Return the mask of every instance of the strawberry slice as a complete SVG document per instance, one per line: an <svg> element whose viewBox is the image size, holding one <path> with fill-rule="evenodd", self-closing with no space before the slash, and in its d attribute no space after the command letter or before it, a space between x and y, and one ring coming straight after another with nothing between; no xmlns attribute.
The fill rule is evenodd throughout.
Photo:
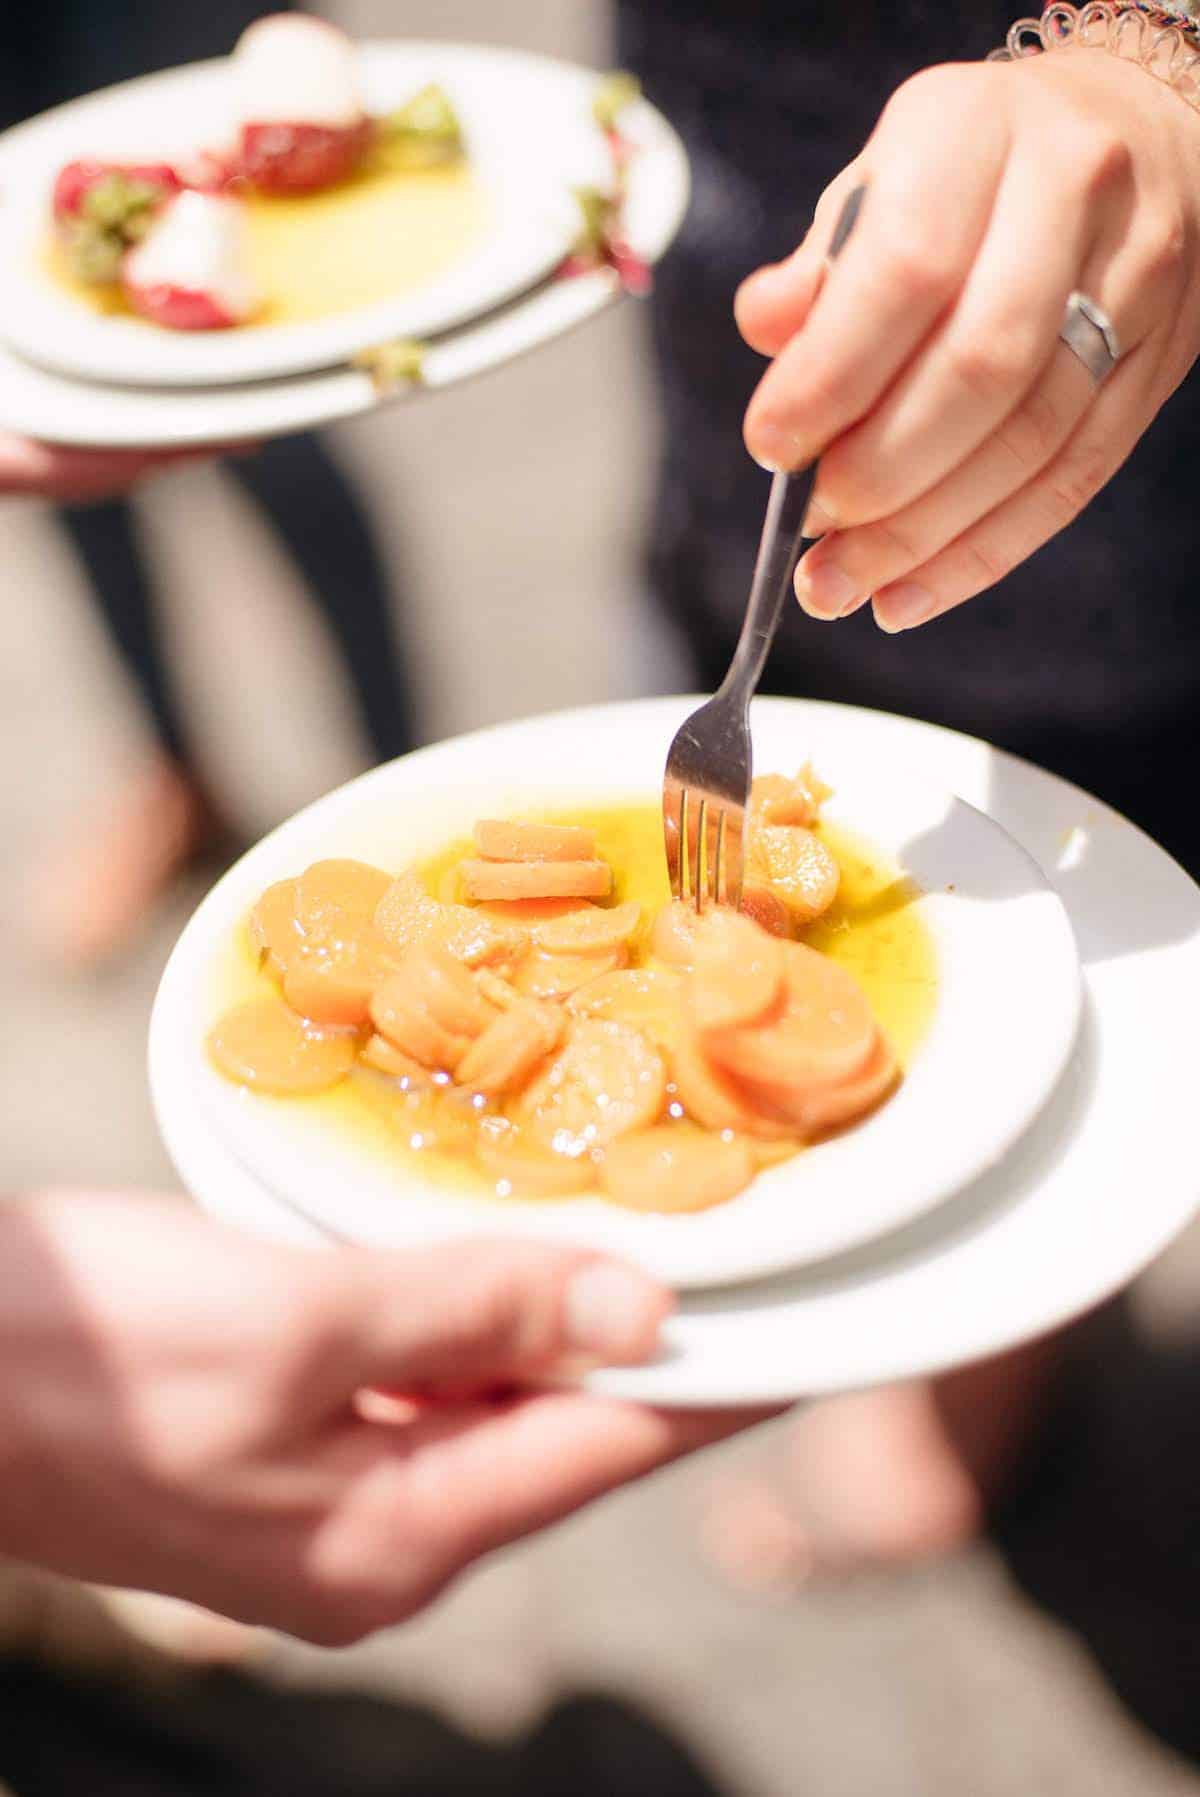
<svg viewBox="0 0 1200 1797"><path fill-rule="evenodd" d="M124 165L83 159L68 163L58 174L53 190L52 207L55 226L68 265L75 278L87 284L111 284L120 278L121 262L127 250L146 235L160 211L182 185L176 171L167 164Z"/></svg>
<svg viewBox="0 0 1200 1797"><path fill-rule="evenodd" d="M351 175L362 160L372 141L372 124L365 115L350 125L323 125L299 122L250 123L241 128L239 172L263 193L279 196L311 193L336 184Z"/></svg>
<svg viewBox="0 0 1200 1797"><path fill-rule="evenodd" d="M64 166L57 176L53 191L52 208L55 219L59 221L78 217L85 211L85 203L96 188L116 177L125 184L154 190L152 197L159 204L183 185L174 167L163 163L123 164L90 159L77 159Z"/></svg>
<svg viewBox="0 0 1200 1797"><path fill-rule="evenodd" d="M308 194L345 179L357 166L371 144L373 132L363 98L358 50L350 38L335 26L307 15L292 13L263 17L248 26L234 49L232 64L240 174L265 193L277 195Z"/></svg>

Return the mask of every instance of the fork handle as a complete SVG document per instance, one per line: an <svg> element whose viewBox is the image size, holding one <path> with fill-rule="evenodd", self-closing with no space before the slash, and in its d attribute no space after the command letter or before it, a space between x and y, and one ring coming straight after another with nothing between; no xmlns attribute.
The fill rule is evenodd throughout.
<svg viewBox="0 0 1200 1797"><path fill-rule="evenodd" d="M816 471L815 465L798 473L777 472L773 478L744 621L732 661L718 693L725 696L744 691L747 704L759 682L773 641L803 542L802 527L808 507Z"/></svg>
<svg viewBox="0 0 1200 1797"><path fill-rule="evenodd" d="M760 680L776 631L803 543L802 529L817 469L815 464L794 474L777 472L773 479L744 622L730 667L717 692L727 698L743 692L747 706ZM857 222L868 189L864 183L849 193L834 229L826 256L825 273L840 253Z"/></svg>

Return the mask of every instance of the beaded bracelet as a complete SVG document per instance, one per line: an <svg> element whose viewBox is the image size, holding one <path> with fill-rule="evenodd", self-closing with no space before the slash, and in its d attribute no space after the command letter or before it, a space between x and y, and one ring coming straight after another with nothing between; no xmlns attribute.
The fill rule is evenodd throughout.
<svg viewBox="0 0 1200 1797"><path fill-rule="evenodd" d="M1135 62L1174 89L1194 109L1200 111L1200 20L1186 7L1169 8L1142 0L1093 0L1079 8L1062 0L1048 6L1040 19L1020 18L1010 28L1003 48L993 51L987 60L1008 62L1062 48L1099 48Z"/></svg>

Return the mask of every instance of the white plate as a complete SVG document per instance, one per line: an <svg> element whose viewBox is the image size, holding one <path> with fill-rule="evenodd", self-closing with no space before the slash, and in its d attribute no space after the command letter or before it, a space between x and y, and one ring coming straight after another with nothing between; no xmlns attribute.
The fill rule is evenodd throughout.
<svg viewBox="0 0 1200 1797"><path fill-rule="evenodd" d="M621 297L622 287L610 270L601 270L567 280L548 279L502 308L429 344L424 358L423 385L380 396L367 375L348 366L267 382L197 388L141 388L75 380L48 370L0 346L0 426L46 441L100 448L176 447L263 440L362 414L386 403L409 402L500 366L581 323ZM629 169L628 234L634 249L650 263L656 262L673 240L686 210L689 188L688 162L679 138L656 110L643 102L631 114L627 130L639 147ZM535 63L547 94L574 117L585 118L597 75L568 64L528 58ZM7 154L0 154L0 179L9 187ZM14 144L28 125L0 140L0 146Z"/></svg>
<svg viewBox="0 0 1200 1797"><path fill-rule="evenodd" d="M188 386L262 380L334 365L362 349L395 337L421 338L448 330L534 286L563 259L579 226L571 186L603 183L607 170L603 143L589 116L586 95L567 94L554 65L517 52L421 41L362 45L361 55L368 108L378 113L390 110L430 80L443 83L462 117L473 173L484 191L489 220L478 242L445 272L384 302L318 321L209 333L169 332L128 318L97 316L51 284L39 269L54 176L64 163L82 155L171 160L228 136L228 60L187 66L112 88L54 110L11 133L0 143L5 175L5 205L0 214L0 264L4 269L0 329L10 346L40 365L72 376L142 386Z"/></svg>
<svg viewBox="0 0 1200 1797"><path fill-rule="evenodd" d="M766 708L755 721L758 764L765 769L793 769L810 755L836 792L827 815L865 836L923 888L920 909L936 943L940 980L934 1021L899 1092L866 1123L766 1172L732 1202L692 1216L642 1216L590 1197L537 1205L446 1192L423 1179L418 1160L387 1157L339 1132L320 1109L256 1098L214 1073L202 1042L213 1016L214 965L264 887L327 855L358 855L396 870L468 833L477 816L634 798L656 805L663 751L680 716L675 707L622 706L513 724L426 750L368 774L305 810L246 855L201 905L172 956L156 1002L151 1049L152 1079L162 1116L182 1108L257 1180L323 1226L350 1240L393 1247L472 1233L505 1232L576 1241L628 1255L680 1288L758 1277L864 1242L928 1209L996 1162L1029 1124L1054 1087L1075 1040L1080 990L1075 947L1063 907L1025 851L981 813L892 763L808 732L797 708Z"/></svg>
<svg viewBox="0 0 1200 1797"><path fill-rule="evenodd" d="M1200 980L1200 890L1159 847L1115 812L1062 780L967 737L900 718L827 704L787 707L801 733L832 753L846 743L881 763L903 763L991 813L1045 867L1073 922L1083 966L1086 1010L1077 1049L1052 1101L1013 1153L972 1187L915 1224L853 1253L758 1285L685 1296L667 1331L665 1354L652 1366L596 1375L590 1385L634 1400L681 1406L768 1404L937 1373L1006 1348L1068 1322L1131 1281L1184 1228L1200 1204L1200 1158L1196 1146L1192 1021ZM193 1194L212 1213L249 1230L318 1245L328 1237L249 1178L177 1112L162 1118L169 1148ZM783 707L763 700L757 717L760 731ZM675 707L641 707L666 729Z"/></svg>

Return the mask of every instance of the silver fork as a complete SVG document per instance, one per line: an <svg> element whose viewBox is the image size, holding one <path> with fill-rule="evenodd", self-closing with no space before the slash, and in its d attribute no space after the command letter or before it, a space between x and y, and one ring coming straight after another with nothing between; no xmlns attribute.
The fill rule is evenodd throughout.
<svg viewBox="0 0 1200 1797"><path fill-rule="evenodd" d="M671 742L664 775L663 810L665 844L672 895L703 909L707 902L738 906L742 897L744 824L752 777L752 749L748 710L773 641L802 544L801 531L815 472L807 469L801 476L778 473L773 477L746 615L730 667L715 696L690 715Z"/></svg>
<svg viewBox="0 0 1200 1797"><path fill-rule="evenodd" d="M690 715L673 739L667 758L663 788L664 839L672 894L702 909L707 902L740 906L743 882L745 815L749 801L753 764L748 710L773 642L803 542L802 529L815 475L815 466L796 474L777 473L773 478L744 622L729 670L713 698ZM831 239L826 266L837 256L855 225L866 189L859 186L847 198Z"/></svg>

